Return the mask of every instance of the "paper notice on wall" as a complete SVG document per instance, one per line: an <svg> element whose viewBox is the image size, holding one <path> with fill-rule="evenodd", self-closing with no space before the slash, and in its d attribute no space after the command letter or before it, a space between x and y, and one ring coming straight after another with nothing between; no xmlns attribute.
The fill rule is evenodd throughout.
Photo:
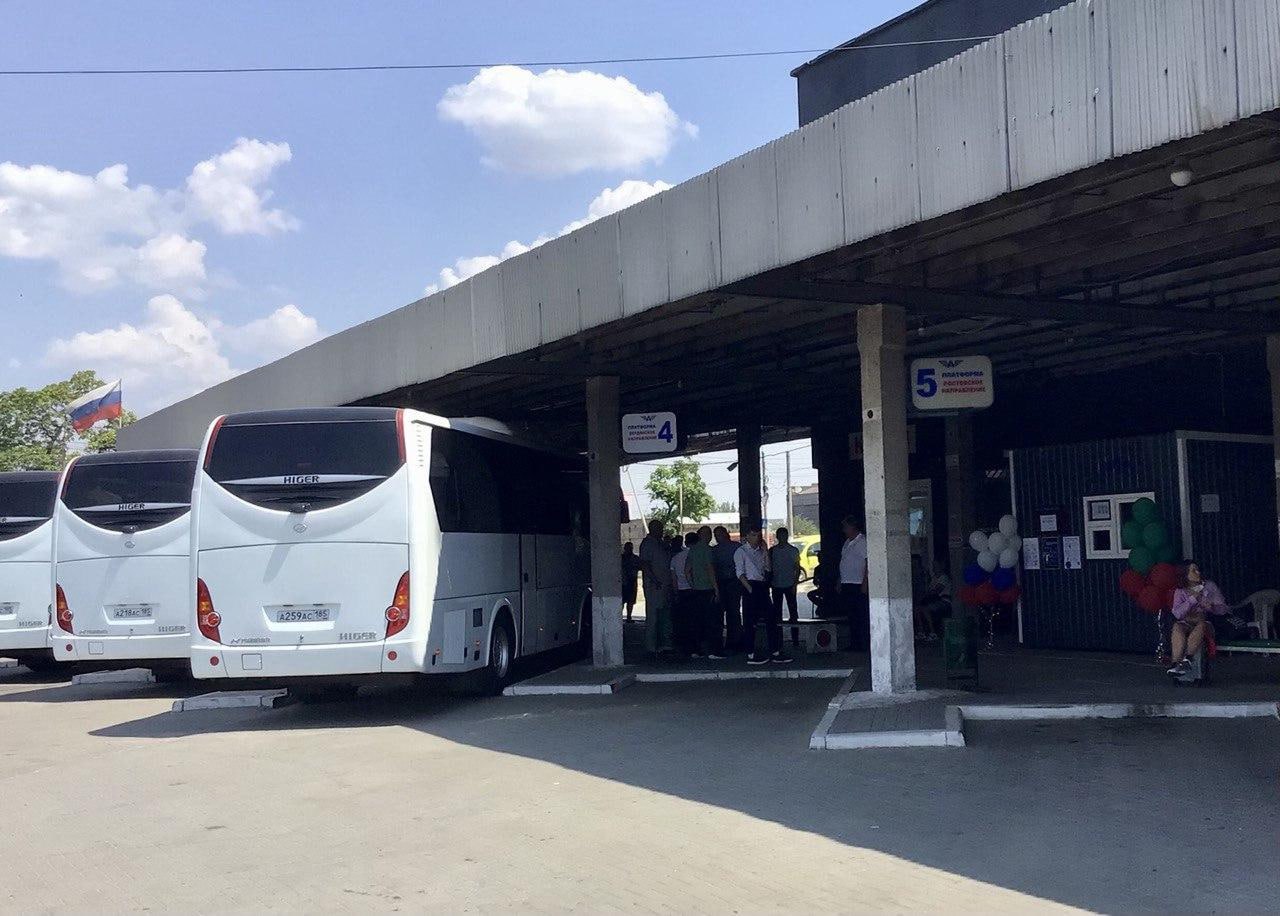
<svg viewBox="0 0 1280 916"><path fill-rule="evenodd" d="M1025 570L1040 570L1040 547L1038 538L1023 538L1023 564Z"/></svg>
<svg viewBox="0 0 1280 916"><path fill-rule="evenodd" d="M1081 538L1077 536L1063 536L1062 542L1063 568L1069 570L1080 570L1082 566L1082 557Z"/></svg>

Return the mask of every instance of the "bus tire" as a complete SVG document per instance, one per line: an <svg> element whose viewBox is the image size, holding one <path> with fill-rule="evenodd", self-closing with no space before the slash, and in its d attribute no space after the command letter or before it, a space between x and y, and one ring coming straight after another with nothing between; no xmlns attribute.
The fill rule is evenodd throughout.
<svg viewBox="0 0 1280 916"><path fill-rule="evenodd" d="M499 695L511 681L515 657L515 647L514 630L508 613L503 610L495 622L490 635L487 663L481 683L481 692L486 695Z"/></svg>
<svg viewBox="0 0 1280 916"><path fill-rule="evenodd" d="M589 597L584 599L580 614L579 636L576 650L576 654L579 659L586 658L591 658L593 651L592 630L593 626L593 601Z"/></svg>

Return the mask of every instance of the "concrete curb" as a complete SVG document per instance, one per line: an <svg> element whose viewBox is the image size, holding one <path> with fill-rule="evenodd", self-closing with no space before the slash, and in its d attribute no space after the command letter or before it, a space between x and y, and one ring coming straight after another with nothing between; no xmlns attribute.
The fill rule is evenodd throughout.
<svg viewBox="0 0 1280 916"><path fill-rule="evenodd" d="M535 684L519 683L508 686L503 691L504 696L586 695L612 695L636 683L636 675L622 675L600 684Z"/></svg>
<svg viewBox="0 0 1280 916"><path fill-rule="evenodd" d="M1179 702L1150 704L1132 703L1058 704L1034 705L963 705L948 707L948 711L955 709L962 718L975 721L1035 721L1137 718L1215 718L1280 717L1280 703L1268 702Z"/></svg>
<svg viewBox="0 0 1280 916"><path fill-rule="evenodd" d="M832 701L828 703L827 709L811 736L809 746L811 750L826 749L828 732L841 711L845 697L852 691L856 673L851 671Z"/></svg>
<svg viewBox="0 0 1280 916"><path fill-rule="evenodd" d="M171 712L180 712L216 709L235 709L254 708L273 709L286 705L292 701L285 688L267 690L221 691L175 700L172 706Z"/></svg>
<svg viewBox="0 0 1280 916"><path fill-rule="evenodd" d="M95 672L74 675L71 680L71 685L117 684L128 683L155 683L156 679L151 671L145 668L132 668L120 670Z"/></svg>
<svg viewBox="0 0 1280 916"><path fill-rule="evenodd" d="M963 736L957 734L945 729L938 730L910 730L852 733L843 733L826 736L824 749L833 750L887 748L944 747L963 746Z"/></svg>
<svg viewBox="0 0 1280 916"><path fill-rule="evenodd" d="M797 669L791 670L775 668L757 670L723 671L657 672L639 673L635 675L636 681L644 683L673 683L707 681L722 681L768 679L830 679L847 678L853 673L853 669Z"/></svg>

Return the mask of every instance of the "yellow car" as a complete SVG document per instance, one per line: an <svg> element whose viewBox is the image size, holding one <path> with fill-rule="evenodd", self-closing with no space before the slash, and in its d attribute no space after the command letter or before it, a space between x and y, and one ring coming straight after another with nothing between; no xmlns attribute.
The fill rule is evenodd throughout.
<svg viewBox="0 0 1280 916"><path fill-rule="evenodd" d="M799 549L799 554L801 582L812 579L819 560L820 540L820 535L806 535L792 538L791 543Z"/></svg>

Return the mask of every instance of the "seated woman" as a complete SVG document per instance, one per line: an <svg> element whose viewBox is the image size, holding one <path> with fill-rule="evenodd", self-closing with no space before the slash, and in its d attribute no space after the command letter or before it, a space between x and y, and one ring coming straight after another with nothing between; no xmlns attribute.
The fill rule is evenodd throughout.
<svg viewBox="0 0 1280 916"><path fill-rule="evenodd" d="M1228 610L1222 593L1216 584L1203 578L1199 565L1189 559L1184 566L1182 585L1175 591L1172 610L1175 621L1173 625L1171 637L1174 664L1167 672L1172 675L1183 675L1191 665L1190 659L1199 652L1206 635L1206 628L1211 625L1208 621L1208 615L1225 615Z"/></svg>

